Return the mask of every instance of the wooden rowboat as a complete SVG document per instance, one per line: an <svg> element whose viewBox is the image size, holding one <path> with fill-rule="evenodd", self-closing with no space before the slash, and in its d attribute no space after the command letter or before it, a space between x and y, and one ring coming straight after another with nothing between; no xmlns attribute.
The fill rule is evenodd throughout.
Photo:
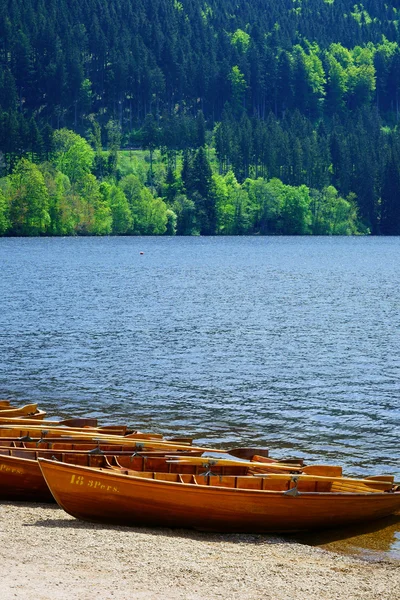
<svg viewBox="0 0 400 600"><path fill-rule="evenodd" d="M143 471L150 469L156 469L160 472L185 473L198 474L205 470L200 467L194 466L178 467L167 462L167 457L163 454L150 452L142 455L134 454L134 447L129 452L125 449L117 450L110 448L100 453L82 450L62 450L54 449L42 450L6 448L0 448L0 500L17 500L41 502L54 502L54 499L45 481L37 459L44 458L61 461L67 463L106 469ZM247 475L248 467L220 467L215 471L225 475L236 473L238 475Z"/></svg>
<svg viewBox="0 0 400 600"><path fill-rule="evenodd" d="M46 412L37 409L37 404L30 404L17 408L5 408L0 410L0 417L4 418L9 417L29 417L38 420L44 419Z"/></svg>
<svg viewBox="0 0 400 600"><path fill-rule="evenodd" d="M306 475L293 477L289 475L268 475L260 477L230 477L185 475L168 473L147 473L125 474L117 472L67 464L39 458L38 462L48 485L58 504L67 512L77 518L92 521L124 525L174 527L223 532L273 532L306 530L331 527L376 519L389 515L400 508L400 492L395 490L391 482L337 478L321 478Z"/></svg>
<svg viewBox="0 0 400 600"><path fill-rule="evenodd" d="M150 451L138 454L137 445L127 446L104 445L68 443L48 443L46 448L38 447L32 443L20 442L17 446L15 442L0 448L0 500L49 501L55 501L45 481L37 460L42 457L67 463L100 468L110 468L119 470L152 471L171 473L196 474L204 473L204 465L177 465L170 462L164 451ZM239 465L218 466L214 468L214 472L220 475L246 475L251 473L248 466Z"/></svg>

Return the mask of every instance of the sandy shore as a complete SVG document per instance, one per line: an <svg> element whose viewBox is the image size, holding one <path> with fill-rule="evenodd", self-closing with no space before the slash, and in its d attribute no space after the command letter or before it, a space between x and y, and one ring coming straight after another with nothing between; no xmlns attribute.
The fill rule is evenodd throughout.
<svg viewBox="0 0 400 600"><path fill-rule="evenodd" d="M88 524L76 520L54 505L0 503L0 599L5 600L31 598L35 600L90 600L94 598L124 600L141 599L156 600L218 600L277 600L392 599L398 597L400 586L400 563L386 561L377 563L369 563L356 558L340 555L267 536L255 535L215 535L176 530L135 529Z"/></svg>

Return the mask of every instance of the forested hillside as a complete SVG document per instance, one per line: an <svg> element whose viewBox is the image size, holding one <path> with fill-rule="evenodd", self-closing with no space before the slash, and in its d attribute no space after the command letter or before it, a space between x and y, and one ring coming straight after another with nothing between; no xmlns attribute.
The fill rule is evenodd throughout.
<svg viewBox="0 0 400 600"><path fill-rule="evenodd" d="M368 0L356 5L353 0L79 0L0 0L0 233L10 235L131 233L231 234L256 233L347 233L400 234L400 136L398 131L400 86L399 0ZM138 204L147 207L158 202L163 204L163 226L136 227ZM129 172L119 164L119 147L147 149L149 162ZM107 185L125 199L128 222L117 226ZM40 183L42 194L27 190L21 174ZM153 153L160 151L165 169L153 170ZM136 196L125 189L127 176L137 178ZM98 212L107 215L107 226L92 225ZM78 146L83 151L85 168L80 170ZM77 161L77 172L71 172L71 161ZM39 221L27 216L41 214Z"/></svg>

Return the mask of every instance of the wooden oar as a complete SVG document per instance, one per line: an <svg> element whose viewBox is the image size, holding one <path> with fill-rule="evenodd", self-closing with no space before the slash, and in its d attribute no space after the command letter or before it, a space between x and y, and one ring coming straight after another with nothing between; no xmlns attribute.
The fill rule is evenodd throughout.
<svg viewBox="0 0 400 600"><path fill-rule="evenodd" d="M178 456L172 458L166 462L177 464L197 464L205 467L220 466L239 466L251 468L269 469L273 468L279 470L290 471L293 476L297 479L312 481L318 481L362 483L371 486L371 484L392 485L392 481L380 481L368 479L362 479L342 477L334 477L302 474L303 468L277 463L267 463L248 461L243 460L239 461L234 460L202 457ZM273 479L288 479L288 474L270 473L257 473L252 476Z"/></svg>
<svg viewBox="0 0 400 600"><path fill-rule="evenodd" d="M296 472L302 472L302 466L290 465L284 463L268 462L269 463L242 460L213 458L214 457L202 457L178 456L176 457L172 457L166 462L177 464L197 464L205 467L220 466L233 466L253 468L272 469L287 471L291 473Z"/></svg>

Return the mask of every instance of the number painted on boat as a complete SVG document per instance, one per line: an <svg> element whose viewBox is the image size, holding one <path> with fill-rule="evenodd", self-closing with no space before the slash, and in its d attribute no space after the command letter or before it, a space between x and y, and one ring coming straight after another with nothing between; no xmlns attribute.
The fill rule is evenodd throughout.
<svg viewBox="0 0 400 600"><path fill-rule="evenodd" d="M6 465L2 464L1 466L0 464L0 471L8 473L10 473L18 475L23 475L24 471L21 469L20 469L13 467L9 467Z"/></svg>
<svg viewBox="0 0 400 600"><path fill-rule="evenodd" d="M87 487L102 491L117 493L119 493L118 487L112 485L108 485L104 484L100 481L91 479L87 480L84 476L76 476L74 473L71 477L70 484L82 486L83 485L87 486Z"/></svg>
<svg viewBox="0 0 400 600"><path fill-rule="evenodd" d="M71 484L82 485L84 484L84 477L82 476L75 476L75 474L74 473L71 477L71 481L70 482Z"/></svg>

